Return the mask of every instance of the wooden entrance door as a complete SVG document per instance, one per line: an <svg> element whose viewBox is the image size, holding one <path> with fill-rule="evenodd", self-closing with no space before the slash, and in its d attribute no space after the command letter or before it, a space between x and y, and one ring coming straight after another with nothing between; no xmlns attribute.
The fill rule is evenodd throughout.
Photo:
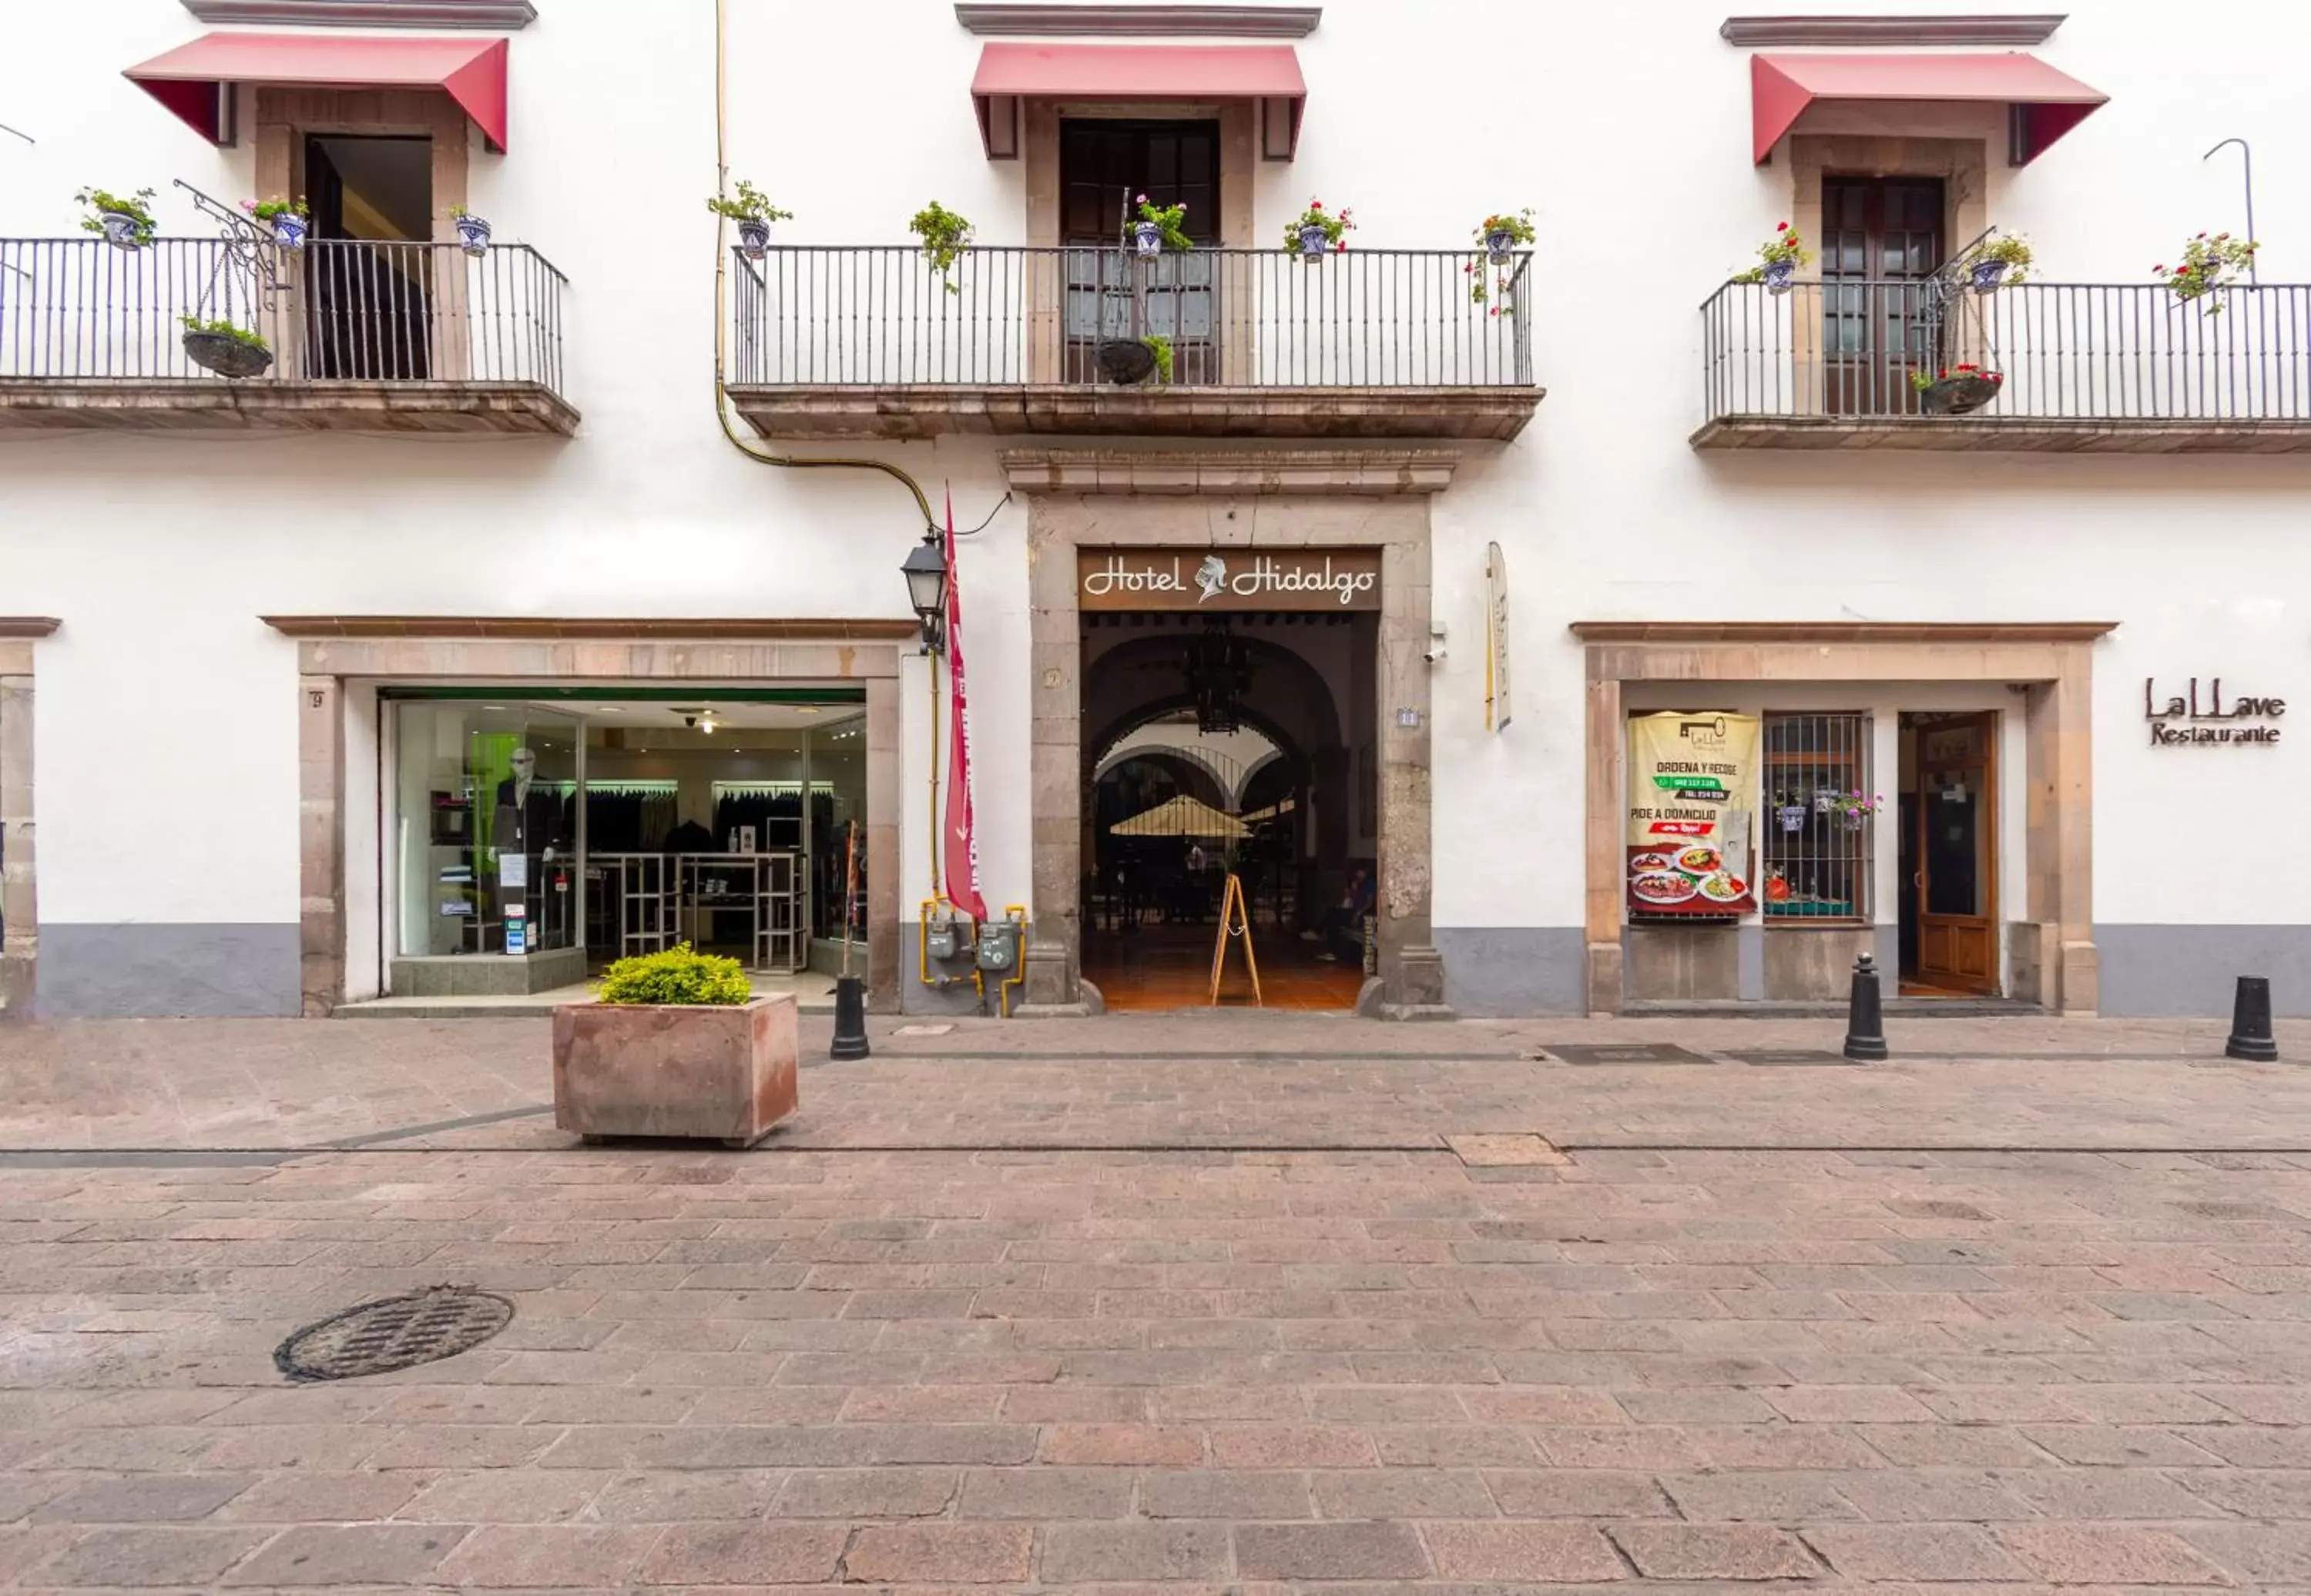
<svg viewBox="0 0 2311 1596"><path fill-rule="evenodd" d="M1163 336L1173 344L1174 383L1210 383L1219 380L1217 332L1218 257L1200 251L1141 262L1123 244L1142 193L1155 205L1185 205L1185 231L1199 246L1219 243L1219 124L1215 121L1137 121L1068 119L1060 127L1061 238L1065 247L1065 381L1096 381L1095 348L1102 340Z"/></svg>
<svg viewBox="0 0 2311 1596"><path fill-rule="evenodd" d="M1916 979L1922 986L1995 994L2000 985L1997 885L1998 866L1996 713L1919 717L1915 722L1916 754L1915 837L1912 850L1916 909Z"/></svg>
<svg viewBox="0 0 2311 1596"><path fill-rule="evenodd" d="M1827 177L1823 179L1823 267L1825 394L1828 413L1850 414L1912 414L1920 407L1909 374L1935 360L1941 294L1936 274L1943 264L1944 186L1940 179Z"/></svg>

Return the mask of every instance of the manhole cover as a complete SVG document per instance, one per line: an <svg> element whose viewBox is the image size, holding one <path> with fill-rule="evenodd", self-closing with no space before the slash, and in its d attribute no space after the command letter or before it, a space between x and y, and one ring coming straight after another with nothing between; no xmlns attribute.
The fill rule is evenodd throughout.
<svg viewBox="0 0 2311 1596"><path fill-rule="evenodd" d="M274 1355L277 1367L293 1382L331 1381L388 1372L449 1357L486 1341L503 1329L514 1316L513 1304L502 1297L467 1287L439 1286L409 1295L363 1304L299 1330L282 1343Z"/></svg>
<svg viewBox="0 0 2311 1596"><path fill-rule="evenodd" d="M1547 1053L1571 1065L1710 1064L1714 1060L1681 1047L1662 1043L1632 1043L1613 1045L1592 1044L1543 1044Z"/></svg>

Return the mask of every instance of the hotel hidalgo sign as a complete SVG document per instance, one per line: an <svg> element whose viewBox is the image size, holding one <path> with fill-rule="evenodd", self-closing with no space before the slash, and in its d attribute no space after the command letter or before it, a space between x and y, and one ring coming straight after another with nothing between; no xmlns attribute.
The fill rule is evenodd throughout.
<svg viewBox="0 0 2311 1596"><path fill-rule="evenodd" d="M1150 611L1223 613L1253 611L1377 611L1381 606L1379 550L1347 549L1225 550L1199 547L1078 551L1078 606L1084 611Z"/></svg>

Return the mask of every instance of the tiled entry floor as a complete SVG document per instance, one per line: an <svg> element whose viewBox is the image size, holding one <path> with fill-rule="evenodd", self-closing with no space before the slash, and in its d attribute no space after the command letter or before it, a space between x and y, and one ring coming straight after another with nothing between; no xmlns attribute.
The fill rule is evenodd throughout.
<svg viewBox="0 0 2311 1596"><path fill-rule="evenodd" d="M1082 973L1097 987L1110 1010L1164 1010L1211 1007L1209 981L1217 924L1157 924L1126 932L1094 932L1086 936ZM1354 1008L1365 978L1355 963L1328 964L1317 959L1318 946L1273 926L1256 926L1252 934L1264 1008L1294 1010L1346 1010ZM1219 1007L1251 1007L1251 989L1240 947L1230 949Z"/></svg>

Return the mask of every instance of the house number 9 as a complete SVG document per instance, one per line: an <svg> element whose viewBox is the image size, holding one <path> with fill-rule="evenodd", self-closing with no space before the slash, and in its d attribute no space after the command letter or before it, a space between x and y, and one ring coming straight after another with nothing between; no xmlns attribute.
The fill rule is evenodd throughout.
<svg viewBox="0 0 2311 1596"><path fill-rule="evenodd" d="M308 694L309 700L309 707L318 709L324 707L325 694L322 690L310 690Z"/></svg>

